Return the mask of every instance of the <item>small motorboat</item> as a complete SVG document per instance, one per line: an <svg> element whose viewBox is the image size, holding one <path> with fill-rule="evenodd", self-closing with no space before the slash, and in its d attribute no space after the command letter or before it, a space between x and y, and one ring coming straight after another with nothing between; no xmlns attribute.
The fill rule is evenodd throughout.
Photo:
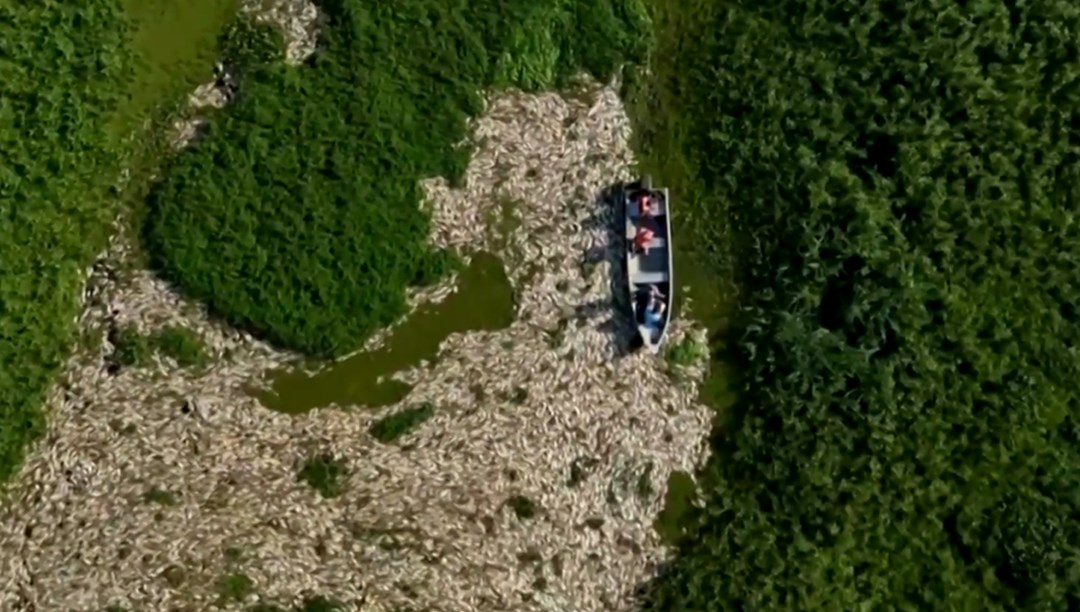
<svg viewBox="0 0 1080 612"><path fill-rule="evenodd" d="M670 202L668 188L652 188L650 177L646 176L642 180L623 189L621 199L624 212L626 247L626 266L631 307L637 331L644 347L657 354L667 334L673 305L673 260L671 243ZM651 231L652 236L646 248L641 248L635 241L641 227ZM648 314L650 303L655 310L660 310L659 316L650 321Z"/></svg>

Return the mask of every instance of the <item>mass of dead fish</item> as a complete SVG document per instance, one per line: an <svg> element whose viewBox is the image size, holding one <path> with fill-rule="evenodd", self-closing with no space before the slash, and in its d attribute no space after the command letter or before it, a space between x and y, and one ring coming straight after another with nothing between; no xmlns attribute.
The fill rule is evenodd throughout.
<svg viewBox="0 0 1080 612"><path fill-rule="evenodd" d="M463 249L500 248L518 296L515 322L505 330L454 334L442 346L440 359L399 374L415 386L403 402L374 411L333 406L292 417L267 410L246 390L295 358L215 321L148 272L130 268L128 240L119 229L112 245L90 272L80 325L87 336L106 338L76 353L49 398L49 434L31 453L0 509L0 610L92 610L115 604L133 610L209 610L218 600L217 580L240 571L255 583L248 601L223 604L237 611L259 599L287 605L313 593L333 597L352 610L527 611L586 612L634 608L633 593L668 555L653 527L672 470L692 471L705 458L710 411L695 401L702 365L675 381L660 358L626 352L627 335L618 284L622 246L612 234L614 208L602 195L613 182L630 178L629 124L614 87L596 86L587 100L515 93L497 95L471 127L478 147L460 190L440 178L424 182L434 245ZM216 359L205 369L184 369L164 357L140 368L109 369L107 329L130 324L148 332L175 323L196 331ZM322 451L334 454L349 468L342 495L327 500L297 478L298 464ZM438 407L435 416L395 445L378 443L368 431L374 419L426 401ZM516 228L500 243L489 219L507 201L515 202ZM411 304L444 298L453 289L453 280L412 296ZM704 331L677 320L671 341ZM510 499L531 500L533 516L517 516Z"/></svg>

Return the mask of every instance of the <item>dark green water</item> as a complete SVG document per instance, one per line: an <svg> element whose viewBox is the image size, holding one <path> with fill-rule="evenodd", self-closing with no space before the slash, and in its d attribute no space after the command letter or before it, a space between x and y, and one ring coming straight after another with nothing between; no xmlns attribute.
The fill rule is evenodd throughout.
<svg viewBox="0 0 1080 612"><path fill-rule="evenodd" d="M693 507L693 503L696 497L696 483L690 474L680 471L673 471L668 478L664 507L654 522L654 527L665 543L677 547L685 533L686 525L686 519Z"/></svg>
<svg viewBox="0 0 1080 612"><path fill-rule="evenodd" d="M503 329L511 324L514 314L514 293L501 260L490 252L473 255L470 265L460 274L457 291L441 303L423 305L395 330L382 347L376 350L355 354L312 375L299 371L285 371L274 376L271 391L259 393L259 400L270 409L295 414L332 404L378 407L398 402L410 391L410 385L389 379L390 374L414 366L423 360L437 357L440 344L453 333Z"/></svg>

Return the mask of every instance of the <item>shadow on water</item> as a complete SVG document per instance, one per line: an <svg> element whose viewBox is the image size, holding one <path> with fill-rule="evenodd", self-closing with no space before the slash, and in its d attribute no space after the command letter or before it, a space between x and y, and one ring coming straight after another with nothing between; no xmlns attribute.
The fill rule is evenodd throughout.
<svg viewBox="0 0 1080 612"><path fill-rule="evenodd" d="M501 260L491 253L473 254L471 264L459 275L457 291L442 302L420 306L404 323L394 329L382 348L357 353L310 375L302 371L285 371L274 375L271 391L259 392L258 397L267 408L291 414L296 414L332 404L377 407L394 403L404 398L411 389L410 385L390 379L390 375L438 355L440 344L453 333L503 329L512 323L515 309L513 290Z"/></svg>

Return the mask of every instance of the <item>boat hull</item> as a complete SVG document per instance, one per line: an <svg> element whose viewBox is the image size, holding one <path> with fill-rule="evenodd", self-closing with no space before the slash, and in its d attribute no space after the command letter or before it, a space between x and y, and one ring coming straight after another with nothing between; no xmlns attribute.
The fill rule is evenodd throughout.
<svg viewBox="0 0 1080 612"><path fill-rule="evenodd" d="M667 188L653 188L647 178L624 189L620 198L624 223L627 283L633 317L638 338L646 350L655 353L659 351L667 336L673 304L674 292L670 212L671 199ZM658 293L666 306L658 325L647 326L644 316L651 293ZM634 247L634 239L638 230L643 224L655 233L647 252ZM639 204L641 196L647 194L656 203L652 214L642 217Z"/></svg>

